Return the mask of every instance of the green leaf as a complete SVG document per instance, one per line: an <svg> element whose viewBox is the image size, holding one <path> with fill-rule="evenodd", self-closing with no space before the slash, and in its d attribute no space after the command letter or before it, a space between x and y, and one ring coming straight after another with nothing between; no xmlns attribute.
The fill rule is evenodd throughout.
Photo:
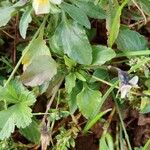
<svg viewBox="0 0 150 150"><path fill-rule="evenodd" d="M41 37L40 35L39 37L32 42L28 51L26 53L26 47L25 50L24 50L22 55L24 55L24 56L22 60L22 64L23 64L25 68L30 65L33 60L34 59L38 57L39 56L46 55L51 56L50 51L46 44L46 43Z"/></svg>
<svg viewBox="0 0 150 150"><path fill-rule="evenodd" d="M65 81L65 86L67 93L70 93L72 90L74 86L75 88L76 76L74 73L70 73L70 74L66 76Z"/></svg>
<svg viewBox="0 0 150 150"><path fill-rule="evenodd" d="M144 114L149 113L150 113L150 99L147 97L142 97L141 102L140 108L140 112ZM146 94L147 94L145 91L143 92ZM148 90L149 93L148 94L150 93Z"/></svg>
<svg viewBox="0 0 150 150"><path fill-rule="evenodd" d="M9 7L3 7L5 8L0 7L0 27L4 26L8 23L11 18L12 14L15 10L15 8L11 6Z"/></svg>
<svg viewBox="0 0 150 150"><path fill-rule="evenodd" d="M109 61L116 56L116 54L113 49L109 48L105 46L99 45L95 46L93 46L93 60L92 64L95 65L102 65L108 61Z"/></svg>
<svg viewBox="0 0 150 150"><path fill-rule="evenodd" d="M109 47L113 47L112 46L114 43L118 35L120 26L120 18L122 10L128 1L129 0L125 0L120 6L117 6L113 8L112 4L111 6L110 4L109 9L106 20L106 26L108 33L108 43Z"/></svg>
<svg viewBox="0 0 150 150"><path fill-rule="evenodd" d="M51 50L55 53L61 55L63 55L63 49L61 37L60 34L61 36L62 28L61 29L62 25L61 22L57 27L54 33L54 35L50 38L49 43Z"/></svg>
<svg viewBox="0 0 150 150"><path fill-rule="evenodd" d="M32 142L36 144L39 144L40 140L40 134L41 136L40 132L40 128L36 121L32 120L32 124L31 122L30 125L25 128L21 128L19 131L23 136Z"/></svg>
<svg viewBox="0 0 150 150"><path fill-rule="evenodd" d="M72 89L71 93L67 95L67 99L69 107L70 113L73 114L77 109L77 94L79 94L80 93L82 89L81 82L77 82L75 87Z"/></svg>
<svg viewBox="0 0 150 150"><path fill-rule="evenodd" d="M108 71L104 69L100 68L99 68L94 71L93 76L97 76L96 77L104 80L105 79L108 77Z"/></svg>
<svg viewBox="0 0 150 150"><path fill-rule="evenodd" d="M100 145L99 149L110 150L114 150L114 146L113 142L114 144L112 137L109 133L105 133L107 134L103 134L100 140Z"/></svg>
<svg viewBox="0 0 150 150"><path fill-rule="evenodd" d="M78 72L75 72L76 78L77 78L82 81L85 82L86 80L82 74Z"/></svg>
<svg viewBox="0 0 150 150"><path fill-rule="evenodd" d="M98 5L96 5L92 2L80 1L73 1L73 3L74 3L82 10L90 17L96 19L105 19L106 17L105 11Z"/></svg>
<svg viewBox="0 0 150 150"><path fill-rule="evenodd" d="M105 138L106 137L102 136L99 143L99 150L104 149L105 150L109 150L109 149L105 140Z"/></svg>
<svg viewBox="0 0 150 150"><path fill-rule="evenodd" d="M91 64L92 60L92 50L86 34L84 29L80 26L77 23L68 21L68 22L63 24L62 28L62 32L61 35L62 41L64 52L65 53L71 58L77 62L81 64L87 64L85 65Z"/></svg>
<svg viewBox="0 0 150 150"><path fill-rule="evenodd" d="M61 39L62 29L62 23L60 23L56 29L54 35L50 38L50 42L49 42L51 50L55 53L61 55L63 55L64 51L63 50L62 37Z"/></svg>
<svg viewBox="0 0 150 150"><path fill-rule="evenodd" d="M89 20L87 16L82 9L79 8L74 5L69 4L64 2L62 5L62 7L64 10L65 11L71 16L69 17L71 17L80 24L84 26L89 29L91 28L91 26Z"/></svg>
<svg viewBox="0 0 150 150"><path fill-rule="evenodd" d="M31 64L30 64L22 75L21 78L22 82L27 86L34 86L41 85L45 82L50 81L57 72L57 65L55 61L48 55L43 55L36 57Z"/></svg>
<svg viewBox="0 0 150 150"><path fill-rule="evenodd" d="M150 0L136 0L139 4L144 12L148 15L150 16Z"/></svg>
<svg viewBox="0 0 150 150"><path fill-rule="evenodd" d="M27 29L29 25L29 24L32 20L31 14L32 10L29 6L28 8L23 14L20 20L19 27L20 34L24 40L26 37Z"/></svg>
<svg viewBox="0 0 150 150"><path fill-rule="evenodd" d="M57 53L61 54L63 49L63 52L68 55L71 59L79 63L80 64L84 64L86 65L91 64L92 60L92 49L86 34L85 30L79 25L75 22L73 22L69 20L65 20L65 22L61 22L57 28L55 33L54 35L51 39L51 49Z"/></svg>
<svg viewBox="0 0 150 150"><path fill-rule="evenodd" d="M124 29L120 30L117 40L116 39L117 48L121 50L135 51L138 50L144 50L148 49L147 45L148 43L144 36L140 35L138 32L127 29Z"/></svg>
<svg viewBox="0 0 150 150"><path fill-rule="evenodd" d="M150 144L150 140L149 138L142 149L143 150L147 150L149 148Z"/></svg>
<svg viewBox="0 0 150 150"><path fill-rule="evenodd" d="M79 109L84 116L88 119L91 119L95 117L99 111L99 106L101 102L101 95L100 91L90 89L90 88L86 86L87 87L83 87L82 91L77 95L77 104L79 108Z"/></svg>
<svg viewBox="0 0 150 150"><path fill-rule="evenodd" d="M104 111L99 113L100 114L98 114L91 120L87 122L86 126L85 126L83 131L84 131L85 134L90 128L92 128L93 125L98 121L108 112L112 110L113 109L108 109Z"/></svg>
<svg viewBox="0 0 150 150"><path fill-rule="evenodd" d="M28 106L23 103L19 103L21 104L16 104L10 107L6 110L0 111L0 123L1 121L0 127L1 131L0 129L0 139L8 138L10 135L10 134L14 132L15 126L15 125L19 128L24 128L29 125L32 121L31 119L32 115L32 111Z"/></svg>
<svg viewBox="0 0 150 150"><path fill-rule="evenodd" d="M59 5L61 4L63 0L50 0L51 3Z"/></svg>
<svg viewBox="0 0 150 150"><path fill-rule="evenodd" d="M0 93L1 95L1 99L6 101L7 104L11 104L11 106L6 109L8 110L4 110L0 111L0 123L1 121L0 128L0 139L8 138L10 135L10 134L14 132L15 126L19 127L17 128L24 128L30 124L32 120L31 119L32 115L32 111L29 106L30 106L36 101L35 96L24 87L19 81L15 80L13 80L5 87L0 91L3 93Z"/></svg>
<svg viewBox="0 0 150 150"><path fill-rule="evenodd" d="M64 55L64 57L65 65L69 67L71 70L71 68L76 66L76 62Z"/></svg>
<svg viewBox="0 0 150 150"><path fill-rule="evenodd" d="M0 7L0 27L5 26L10 20L12 16L16 10L15 9L16 7L20 7L24 5L26 2L25 1L21 1L21 0L17 2L13 5L12 6Z"/></svg>
<svg viewBox="0 0 150 150"><path fill-rule="evenodd" d="M33 96L32 92L30 92L21 84L22 83L16 80L12 80L10 84L7 85L7 87L4 87L0 89L0 98L1 96L0 100L4 100L8 103L6 104L14 104L18 103L23 102L27 105L31 106L36 100L34 94Z"/></svg>

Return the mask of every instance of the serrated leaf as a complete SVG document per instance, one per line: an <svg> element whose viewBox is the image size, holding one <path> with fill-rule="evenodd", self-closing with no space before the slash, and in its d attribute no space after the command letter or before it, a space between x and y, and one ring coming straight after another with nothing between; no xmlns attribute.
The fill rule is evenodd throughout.
<svg viewBox="0 0 150 150"><path fill-rule="evenodd" d="M28 126L26 128L22 128L19 130L22 135L26 138L32 142L36 144L39 144L40 140L40 134L41 136L40 129L40 128L36 121L32 120L32 123Z"/></svg>
<svg viewBox="0 0 150 150"><path fill-rule="evenodd" d="M89 29L91 28L91 26L89 20L87 16L82 9L79 8L74 5L68 4L69 3L64 3L63 2L62 7L64 10L65 11L71 16L69 17L71 17L80 24L84 26Z"/></svg>
<svg viewBox="0 0 150 150"><path fill-rule="evenodd" d="M32 42L30 47L28 51L26 53L26 48L23 52L23 54L24 56L22 60L22 63L24 66L25 69L28 65L30 65L34 58L38 57L39 56L46 55L51 56L50 51L46 44L46 43L41 37L40 35L39 37ZM24 54L25 52L25 56Z"/></svg>
<svg viewBox="0 0 150 150"><path fill-rule="evenodd" d="M4 26L8 23L11 18L12 13L15 11L15 8L11 6L10 7L6 7L2 8L0 6L0 27Z"/></svg>
<svg viewBox="0 0 150 150"><path fill-rule="evenodd" d="M91 47L93 48L93 60L92 64L95 65L101 65L107 62L108 61L109 61L116 56L116 54L113 49L109 48L105 46L99 45Z"/></svg>
<svg viewBox="0 0 150 150"><path fill-rule="evenodd" d="M70 93L75 86L76 76L74 73L71 73L67 75L65 79L65 86L67 93Z"/></svg>
<svg viewBox="0 0 150 150"><path fill-rule="evenodd" d="M27 105L30 106L36 101L35 97L32 92L30 92L21 84L22 83L16 80L12 80L10 84L9 84L5 87L1 88L0 93L1 91L0 95L1 97L0 99L2 100L6 100L7 102L7 104L14 104L18 103L23 102Z"/></svg>
<svg viewBox="0 0 150 150"><path fill-rule="evenodd" d="M82 91L77 95L77 104L79 108L79 109L83 115L84 116L88 119L91 119L95 117L99 111L99 107L101 102L101 95L100 91L90 89L90 88L86 86L87 87L83 87Z"/></svg>
<svg viewBox="0 0 150 150"><path fill-rule="evenodd" d="M73 1L73 3L74 3L88 15L86 16L88 16L95 19L105 19L106 17L105 11L98 5L95 5L94 2L79 1Z"/></svg>
<svg viewBox="0 0 150 150"><path fill-rule="evenodd" d="M27 86L36 86L41 85L45 82L50 81L52 78L57 72L57 65L55 61L48 55L42 55L37 57L36 57L31 64L30 64L22 75L21 78L22 82Z"/></svg>
<svg viewBox="0 0 150 150"><path fill-rule="evenodd" d="M1 131L0 129L0 139L3 140L4 138L8 138L11 134L12 133L14 132L15 126L15 125L19 128L23 128L27 126L31 123L32 111L29 107L21 103L20 104L16 104L10 107L6 110L0 111L0 123L1 121L0 127Z"/></svg>
<svg viewBox="0 0 150 150"><path fill-rule="evenodd" d="M69 22L63 24L62 27L62 31L61 35L62 41L64 52L65 53L71 58L77 62L81 64L91 64L92 60L92 50L86 34L84 29L76 23L75 22L71 22L67 21Z"/></svg>
<svg viewBox="0 0 150 150"><path fill-rule="evenodd" d="M126 50L133 51L140 50L144 50L148 49L148 45L147 47L148 42L146 41L145 37L139 34L138 32L127 29L123 29L121 30L120 30L117 40L116 39L117 48L121 50Z"/></svg>
<svg viewBox="0 0 150 150"><path fill-rule="evenodd" d="M31 14L32 10L30 7L23 13L23 14L20 20L19 24L19 28L20 34L24 40L26 37L27 29L29 24L32 20Z"/></svg>
<svg viewBox="0 0 150 150"><path fill-rule="evenodd" d="M23 128L27 126L31 123L32 111L29 106L31 106L35 101L36 100L34 95L25 88L19 81L15 80L13 80L5 87L0 91L3 93L0 93L1 95L1 100L5 100L8 106L9 103L10 104L12 105L6 109L8 110L4 110L0 111L0 139L8 138L10 135L10 134L14 132L15 126L16 126L19 128Z"/></svg>

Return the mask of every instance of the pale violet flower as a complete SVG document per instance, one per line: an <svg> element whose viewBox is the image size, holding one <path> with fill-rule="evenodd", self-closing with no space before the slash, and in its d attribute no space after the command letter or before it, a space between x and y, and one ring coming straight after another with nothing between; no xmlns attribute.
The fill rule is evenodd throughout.
<svg viewBox="0 0 150 150"><path fill-rule="evenodd" d="M128 94L130 91L132 87L138 87L137 82L138 84L138 78L139 80L138 76L134 76L134 77L130 79L128 74L126 74L128 73L119 69L118 70L118 74L120 86L119 84L119 91L121 94L121 98L126 98L124 97L128 96Z"/></svg>

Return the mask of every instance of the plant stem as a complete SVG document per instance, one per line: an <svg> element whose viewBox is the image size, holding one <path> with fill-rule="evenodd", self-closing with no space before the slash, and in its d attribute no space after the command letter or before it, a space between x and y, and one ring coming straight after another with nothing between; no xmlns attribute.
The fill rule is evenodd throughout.
<svg viewBox="0 0 150 150"><path fill-rule="evenodd" d="M113 91L112 90L112 95L115 103L117 112L118 112L119 118L121 122L121 125L123 129L125 136L129 149L130 150L132 150L131 145L129 139L129 137L126 130L123 120L119 107L117 101L116 97Z"/></svg>
<svg viewBox="0 0 150 150"><path fill-rule="evenodd" d="M125 50L121 53L118 53L116 57L116 58L120 57L124 57L137 56L150 55L150 50L146 50L136 51L131 51Z"/></svg>
<svg viewBox="0 0 150 150"><path fill-rule="evenodd" d="M114 86L112 87L119 89L118 85L117 87L118 80L117 83L115 83L113 84L107 81L102 79L95 76L92 76L92 78L96 80L106 84L110 86Z"/></svg>
<svg viewBox="0 0 150 150"><path fill-rule="evenodd" d="M121 124L119 124L119 139L120 143L119 141L120 145L120 150L124 150L123 146L124 147L123 145L123 141L122 128Z"/></svg>
<svg viewBox="0 0 150 150"><path fill-rule="evenodd" d="M49 113L44 113L38 112L40 113L32 113L34 116L45 115L51 114Z"/></svg>
<svg viewBox="0 0 150 150"><path fill-rule="evenodd" d="M121 121L121 124L125 135L126 141L128 145L129 150L132 150L131 143L130 145L129 137L126 130L123 120L120 110L118 104L116 100L116 98L114 98L115 103L116 105L116 109L118 113L120 121Z"/></svg>
<svg viewBox="0 0 150 150"><path fill-rule="evenodd" d="M115 87L118 83L117 80L114 84L114 85L111 86L103 96L101 100L101 105L99 106L100 110L102 106L105 101L109 95L114 89Z"/></svg>
<svg viewBox="0 0 150 150"><path fill-rule="evenodd" d="M62 78L58 84L57 84L55 88L54 86L55 89L53 94L48 103L46 108L45 115L44 115L42 120L42 124L46 124L45 123L47 116L48 112L50 108L57 93L64 79L64 77L62 77Z"/></svg>

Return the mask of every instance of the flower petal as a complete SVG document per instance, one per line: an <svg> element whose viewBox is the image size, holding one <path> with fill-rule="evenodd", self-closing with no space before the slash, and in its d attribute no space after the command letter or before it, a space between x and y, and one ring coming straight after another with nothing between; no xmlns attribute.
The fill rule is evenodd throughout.
<svg viewBox="0 0 150 150"><path fill-rule="evenodd" d="M132 87L131 85L123 85L120 89L121 94L121 98L125 98L129 92Z"/></svg>
<svg viewBox="0 0 150 150"><path fill-rule="evenodd" d="M38 15L41 14L45 14L49 13L50 9L50 4L49 0L33 0L33 3L32 4L36 14Z"/></svg>
<svg viewBox="0 0 150 150"><path fill-rule="evenodd" d="M137 85L139 79L138 76L134 76L133 78L129 80L129 83L134 86Z"/></svg>

